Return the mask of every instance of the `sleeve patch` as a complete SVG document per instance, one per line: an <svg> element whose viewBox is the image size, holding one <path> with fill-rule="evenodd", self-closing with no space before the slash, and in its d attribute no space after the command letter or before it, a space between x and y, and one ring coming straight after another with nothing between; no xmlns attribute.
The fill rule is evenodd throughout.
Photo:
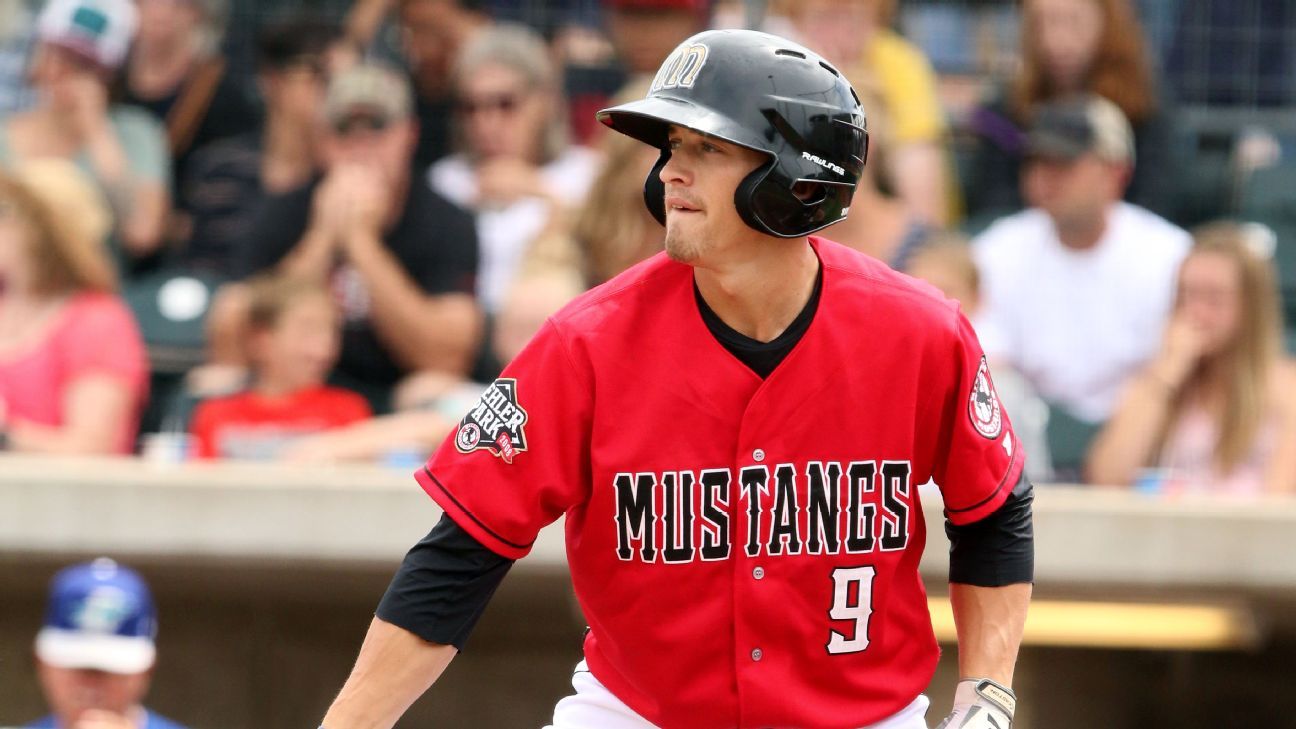
<svg viewBox="0 0 1296 729"><path fill-rule="evenodd" d="M517 454L527 450L525 428L529 415L519 404L516 378L500 378L487 386L478 402L460 422L457 428L454 439L457 450L466 454L483 449L511 464Z"/></svg>
<svg viewBox="0 0 1296 729"><path fill-rule="evenodd" d="M998 438L1002 430L1002 412L998 396L991 379L986 358L982 356L971 392L968 409L970 419L977 432L991 440Z"/></svg>

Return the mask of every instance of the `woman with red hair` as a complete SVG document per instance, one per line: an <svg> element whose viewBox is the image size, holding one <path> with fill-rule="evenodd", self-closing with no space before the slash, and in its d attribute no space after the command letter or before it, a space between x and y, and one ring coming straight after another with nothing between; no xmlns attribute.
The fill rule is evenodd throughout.
<svg viewBox="0 0 1296 729"><path fill-rule="evenodd" d="M1072 96L1094 93L1115 103L1130 121L1135 134L1136 162L1125 200L1175 220L1177 194L1175 166L1177 138L1155 84L1144 37L1130 0L1023 0L1020 72L974 113L968 123L976 141L965 180L966 211L973 228L1023 208L1019 184L1025 131L1040 104Z"/></svg>

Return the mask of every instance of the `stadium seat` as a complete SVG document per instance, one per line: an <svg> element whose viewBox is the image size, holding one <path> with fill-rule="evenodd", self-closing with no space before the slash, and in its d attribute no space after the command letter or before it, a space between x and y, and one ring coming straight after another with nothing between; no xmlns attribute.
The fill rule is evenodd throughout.
<svg viewBox="0 0 1296 729"><path fill-rule="evenodd" d="M137 318L149 355L152 370L156 373L182 373L202 361L205 347L205 320L215 291L222 281L211 275L173 269L161 269L127 280L123 288L123 296Z"/></svg>
<svg viewBox="0 0 1296 729"><path fill-rule="evenodd" d="M1078 418L1065 408L1053 403L1049 403L1049 412L1045 434L1052 461L1055 481L1059 483L1081 483L1083 466L1091 443L1101 429L1102 423L1092 423Z"/></svg>

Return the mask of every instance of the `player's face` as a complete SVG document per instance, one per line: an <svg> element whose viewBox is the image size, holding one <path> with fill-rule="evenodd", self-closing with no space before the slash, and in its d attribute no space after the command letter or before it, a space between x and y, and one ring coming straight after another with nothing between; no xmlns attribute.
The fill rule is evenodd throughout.
<svg viewBox="0 0 1296 729"><path fill-rule="evenodd" d="M1027 22L1034 31L1030 36L1035 39L1036 51L1046 73L1058 89L1065 91L1081 89L1097 52L1104 29L1103 11L1096 0L1028 0L1026 7Z"/></svg>
<svg viewBox="0 0 1296 729"><path fill-rule="evenodd" d="M114 674L93 670L58 668L37 660L38 677L50 708L59 721L60 726L75 727L85 713L92 710L105 711L120 715L126 715L141 702L148 689L150 674L146 672L137 674Z"/></svg>
<svg viewBox="0 0 1296 729"><path fill-rule="evenodd" d="M1177 307L1180 312L1194 324L1203 340L1203 348L1207 354L1217 354L1232 344L1240 330L1242 304L1241 273L1236 262L1224 255L1212 252L1199 252L1188 257L1181 266Z"/></svg>
<svg viewBox="0 0 1296 729"><path fill-rule="evenodd" d="M670 257L680 262L695 263L702 261L708 253L732 245L734 241L750 237L754 232L741 220L734 203L735 191L742 180L767 159L761 153L683 128L672 126L668 133L671 157L659 174L665 188L666 231L665 246Z"/></svg>
<svg viewBox="0 0 1296 729"><path fill-rule="evenodd" d="M264 374L274 379L276 384L289 389L298 389L320 385L324 381L336 361L339 348L339 315L333 303L323 295L311 295L298 298L286 307L272 328L259 334L254 346L258 351L259 364Z"/></svg>

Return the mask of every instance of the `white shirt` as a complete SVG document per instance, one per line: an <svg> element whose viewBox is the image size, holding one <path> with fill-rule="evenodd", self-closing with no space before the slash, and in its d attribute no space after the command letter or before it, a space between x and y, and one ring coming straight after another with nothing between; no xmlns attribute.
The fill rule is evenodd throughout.
<svg viewBox="0 0 1296 729"><path fill-rule="evenodd" d="M1121 202L1111 206L1106 233L1094 248L1082 251L1067 249L1059 240L1051 219L1042 210L1030 209L999 220L973 241L973 253L981 276L983 305L975 324L987 357L1009 361L1046 399L1062 405L1082 419L1100 423L1111 415L1126 380L1157 352L1174 296L1179 264L1192 243L1188 233L1143 208Z"/></svg>
<svg viewBox="0 0 1296 729"><path fill-rule="evenodd" d="M476 207L478 192L476 173L468 159L460 153L437 160L428 171L428 180L435 191L463 208L475 210L480 255L477 282L477 298L488 314L499 310L531 243L544 228L550 214L547 202L537 198L521 198L506 206ZM563 154L540 169L540 174L549 190L567 205L576 206L583 200L597 172L600 159L598 154L584 147L571 146Z"/></svg>

